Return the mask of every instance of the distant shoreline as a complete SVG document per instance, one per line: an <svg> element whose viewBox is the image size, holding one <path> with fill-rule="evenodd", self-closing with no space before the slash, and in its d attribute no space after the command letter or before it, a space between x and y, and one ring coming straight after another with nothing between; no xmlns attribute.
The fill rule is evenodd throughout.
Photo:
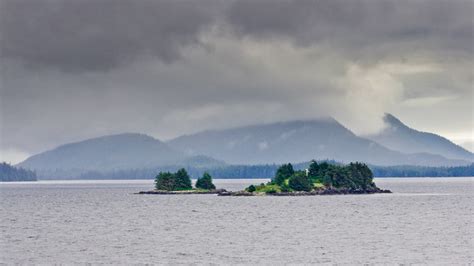
<svg viewBox="0 0 474 266"><path fill-rule="evenodd" d="M134 181L138 182L143 181L153 181L152 178L145 179L141 178L142 179L40 179L33 181L0 181L0 185L2 183L6 184L11 183L37 183L60 182L76 182L89 181L92 183L98 181L110 182L119 181ZM447 179L470 178L474 178L474 176L402 176L378 177L376 176L373 178L382 180L387 179L429 179L427 178L436 179L442 179L447 178ZM225 181L238 180L271 180L271 178L214 178L214 180L220 181L227 180ZM193 182L197 179L193 179L192 178Z"/></svg>

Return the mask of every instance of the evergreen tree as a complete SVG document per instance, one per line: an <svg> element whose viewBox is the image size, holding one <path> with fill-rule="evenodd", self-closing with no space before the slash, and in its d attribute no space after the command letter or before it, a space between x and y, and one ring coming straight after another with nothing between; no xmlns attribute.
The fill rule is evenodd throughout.
<svg viewBox="0 0 474 266"><path fill-rule="evenodd" d="M348 188L357 188L357 186L352 180L349 173L348 172L345 167L341 167L339 166L334 168L332 177L333 185L334 187L341 188L341 187Z"/></svg>
<svg viewBox="0 0 474 266"><path fill-rule="evenodd" d="M317 176L324 177L329 170L330 172L331 166L331 165L326 162L323 162L319 164L319 167Z"/></svg>
<svg viewBox="0 0 474 266"><path fill-rule="evenodd" d="M294 190L297 191L311 191L312 189L312 184L309 178L306 174L305 172L299 171L295 173L289 178L289 187Z"/></svg>
<svg viewBox="0 0 474 266"><path fill-rule="evenodd" d="M277 172L273 181L278 185L282 185L286 179L290 178L295 172L291 163L287 163L289 164L284 164L278 168Z"/></svg>
<svg viewBox="0 0 474 266"><path fill-rule="evenodd" d="M208 174L210 173L205 172L202 177L197 180L196 184L196 188L212 190L212 189L216 189L215 185L212 182L212 177Z"/></svg>
<svg viewBox="0 0 474 266"><path fill-rule="evenodd" d="M311 180L313 182L317 182L321 183L322 181L322 176L318 175L320 174L320 168L316 161L314 160L313 159L310 163L308 170L308 176Z"/></svg>
<svg viewBox="0 0 474 266"><path fill-rule="evenodd" d="M175 175L169 172L161 172L156 176L155 181L155 188L158 190L165 190L170 191L174 190L175 186Z"/></svg>
<svg viewBox="0 0 474 266"><path fill-rule="evenodd" d="M174 190L185 190L192 189L192 183L190 178L188 174L184 168L182 168L176 172L175 175L175 183Z"/></svg>
<svg viewBox="0 0 474 266"><path fill-rule="evenodd" d="M14 167L4 162L0 164L0 181L36 181L37 179L36 173L32 171L21 168Z"/></svg>
<svg viewBox="0 0 474 266"><path fill-rule="evenodd" d="M350 178L355 184L356 188L366 189L372 186L373 186L373 176L372 172L368 167L368 166L362 163L357 162L355 163L351 163L347 166L346 167L346 171L347 171Z"/></svg>
<svg viewBox="0 0 474 266"><path fill-rule="evenodd" d="M330 172L326 172L324 176L323 177L323 185L327 187L329 187L333 186L332 175L332 173Z"/></svg>

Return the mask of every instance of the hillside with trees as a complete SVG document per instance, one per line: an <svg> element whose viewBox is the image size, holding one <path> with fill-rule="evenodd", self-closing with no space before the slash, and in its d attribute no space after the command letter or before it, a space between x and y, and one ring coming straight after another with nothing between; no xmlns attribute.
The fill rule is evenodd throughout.
<svg viewBox="0 0 474 266"><path fill-rule="evenodd" d="M21 168L18 168L14 167L7 163L3 162L4 163L0 163L0 181L2 182L15 181L36 181L37 179L36 173L32 171Z"/></svg>

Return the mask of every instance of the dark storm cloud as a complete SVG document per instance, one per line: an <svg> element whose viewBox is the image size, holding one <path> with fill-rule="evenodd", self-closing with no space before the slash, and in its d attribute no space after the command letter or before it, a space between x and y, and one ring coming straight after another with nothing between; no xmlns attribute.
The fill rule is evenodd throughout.
<svg viewBox="0 0 474 266"><path fill-rule="evenodd" d="M317 44L329 45L334 48L339 48L355 56L363 52L362 56L381 59L382 53L399 56L412 50L418 50L434 48L442 50L454 49L464 54L472 55L473 34L472 21L474 2L469 0L460 0L448 1L444 0L390 1L361 0L357 1L338 0L324 1L289 0L285 1L257 1L244 0L234 2L228 10L228 20L238 34L260 39L279 38L287 38L291 40L297 45L303 46Z"/></svg>
<svg viewBox="0 0 474 266"><path fill-rule="evenodd" d="M439 0L429 1L379 1L369 0L351 1L343 0L317 1L297 0L226 1L118 0L2 0L0 22L2 57L18 59L30 66L46 66L66 70L90 71L110 69L141 57L154 56L166 62L171 62L179 58L183 47L200 44L199 35L213 26L225 27L238 36L265 40L287 38L297 45L326 45L358 60L367 61L378 60L387 56L401 56L410 51L434 50L438 53L450 50L464 54L472 54L472 18L473 2L460 0L448 1Z"/></svg>
<svg viewBox="0 0 474 266"><path fill-rule="evenodd" d="M1 0L0 26L1 38L1 53L4 58L19 59L28 64L35 66L47 66L54 67L64 70L107 70L134 59L138 56L155 56L166 62L170 62L180 57L180 48L186 45L199 44L197 36L200 31L212 22L213 18L211 5L211 1L162 1L140 0L136 1L124 0Z"/></svg>
<svg viewBox="0 0 474 266"><path fill-rule="evenodd" d="M205 129L332 115L357 133L380 129L382 113L392 112L403 120L426 131L446 132L463 139L472 126L473 35L472 14L474 1L420 0L411 1L401 0L328 0L324 1L288 0L219 1L212 0L0 0L0 158L20 158L64 143L107 134L133 131L146 133L159 138L168 138Z"/></svg>

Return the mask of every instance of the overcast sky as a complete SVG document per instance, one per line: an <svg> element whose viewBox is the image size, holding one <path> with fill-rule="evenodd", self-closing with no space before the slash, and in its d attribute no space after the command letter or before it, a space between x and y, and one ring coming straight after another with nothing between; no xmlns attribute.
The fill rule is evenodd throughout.
<svg viewBox="0 0 474 266"><path fill-rule="evenodd" d="M390 112L414 128L439 134L466 146L474 141L473 78L473 1L452 0L360 1L350 0L304 1L254 0L248 1L166 0L0 0L1 97L0 108L0 160L18 162L27 156L65 143L108 134L126 132L142 132L164 140L183 134L213 128L221 128L258 123L332 116L359 135L374 132L383 127L381 118L385 112Z"/></svg>

